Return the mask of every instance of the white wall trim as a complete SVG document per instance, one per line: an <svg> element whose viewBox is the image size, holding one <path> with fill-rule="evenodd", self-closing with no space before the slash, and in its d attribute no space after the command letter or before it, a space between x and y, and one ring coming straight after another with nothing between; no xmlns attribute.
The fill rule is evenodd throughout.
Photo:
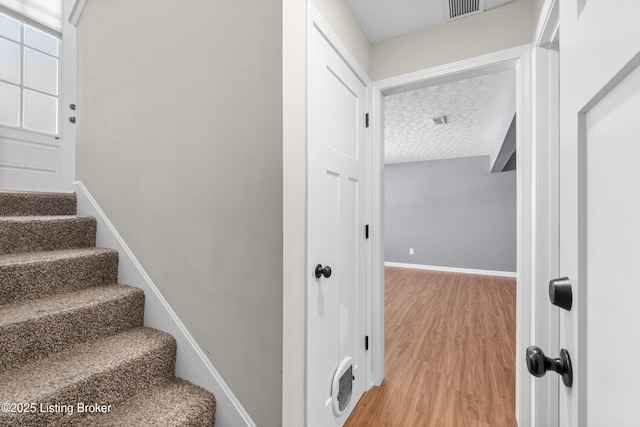
<svg viewBox="0 0 640 427"><path fill-rule="evenodd" d="M499 271L489 270L473 269L453 267L416 264L389 262L385 262L385 266L389 267L393 267L437 271L468 274L506 277L517 278L517 272Z"/></svg>
<svg viewBox="0 0 640 427"><path fill-rule="evenodd" d="M532 206L535 195L532 190L531 155L531 87L530 83L531 45L524 45L452 63L373 82L374 115L373 119L376 124L373 145L373 153L382 152L384 135L382 125L384 119L383 96L423 87L474 77L511 69L516 70L517 145L517 192L517 265L516 364L516 416L520 427L530 427L531 399L531 377L528 373L524 361L524 351L526 346L530 345L531 327L530 296L531 289L533 230ZM384 225L383 186L373 188L373 205L374 215L372 221L373 230L383 230ZM374 272L372 291L375 297L384 302L384 274L376 274L384 261L374 255L372 268ZM384 304L372 306L373 314L373 336L382 335L384 330L384 323L377 320L384 316ZM384 254L384 238L382 234L374 232L372 236L375 254ZM372 158L374 182L378 175L382 181L384 166L383 159ZM374 348L374 359L384 357L383 349Z"/></svg>
<svg viewBox="0 0 640 427"><path fill-rule="evenodd" d="M75 0L72 8L68 18L68 21L72 26L77 27L79 21L81 17L84 7L86 6L87 0Z"/></svg>
<svg viewBox="0 0 640 427"><path fill-rule="evenodd" d="M507 70L514 68L514 63L530 48L529 44L516 47L459 61L380 80L374 81L374 86L380 90L385 95L412 90L416 88L441 84L462 79L475 77Z"/></svg>
<svg viewBox="0 0 640 427"><path fill-rule="evenodd" d="M372 320L370 334L372 338L371 345L371 368L373 385L380 386L384 378L385 333L384 264L385 260L384 243L383 238L385 234L384 209L384 146L382 142L384 135L384 113L383 109L384 101L381 91L376 88L374 83L371 88L373 104L371 111L372 116L373 138L370 149L371 155L369 169L372 178L369 193L371 208L371 269L372 273L368 291L371 296L370 316Z"/></svg>
<svg viewBox="0 0 640 427"><path fill-rule="evenodd" d="M516 96L517 102L516 129L516 163L517 199L517 268L518 275L516 297L516 417L519 427L530 427L532 377L527 370L524 354L526 347L531 344L531 325L532 321L530 299L531 291L533 287L532 280L535 228L533 212L535 204L535 192L534 188L532 136L531 75L531 51L528 46L517 62L516 71Z"/></svg>
<svg viewBox="0 0 640 427"><path fill-rule="evenodd" d="M545 0L538 20L533 39L532 45L538 47L543 47L549 43L550 43L559 29L559 0Z"/></svg>
<svg viewBox="0 0 640 427"><path fill-rule="evenodd" d="M145 306L144 325L162 330L173 335L177 342L176 375L212 392L216 399L216 418L215 423L217 427L255 427L256 425L228 386L170 306L107 217L82 182L76 180L72 185L72 190L77 194L78 214L95 216L97 223L97 231L96 242L98 246L116 249L119 253L119 261L118 282L141 288L145 293Z"/></svg>

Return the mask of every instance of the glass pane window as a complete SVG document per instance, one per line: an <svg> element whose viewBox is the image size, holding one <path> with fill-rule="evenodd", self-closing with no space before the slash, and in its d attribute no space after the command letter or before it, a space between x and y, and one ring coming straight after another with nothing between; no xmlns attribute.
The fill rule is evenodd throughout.
<svg viewBox="0 0 640 427"><path fill-rule="evenodd" d="M0 125L6 125L15 127L20 125L20 89L18 86L12 85L6 83L0 82Z"/></svg>
<svg viewBox="0 0 640 427"><path fill-rule="evenodd" d="M55 135L59 133L60 49L60 37L53 32L50 33L28 24L13 16L0 12L0 126L10 126Z"/></svg>
<svg viewBox="0 0 640 427"><path fill-rule="evenodd" d="M24 102L24 112L23 117L24 128L45 133L56 134L58 130L58 119L57 115L58 107L58 101L57 97L53 97L29 90L23 90Z"/></svg>
<svg viewBox="0 0 640 427"><path fill-rule="evenodd" d="M20 58L21 46L17 43L1 38L0 39L0 79L11 83L20 84L20 67L21 63Z"/></svg>
<svg viewBox="0 0 640 427"><path fill-rule="evenodd" d="M19 42L21 41L21 23L14 19L3 14L0 14L0 36Z"/></svg>
<svg viewBox="0 0 640 427"><path fill-rule="evenodd" d="M58 59L28 48L24 48L24 86L29 88L39 90L54 95L58 94Z"/></svg>
<svg viewBox="0 0 640 427"><path fill-rule="evenodd" d="M28 25L24 25L24 44L53 56L57 57L59 53L58 51L59 47L59 40L55 37L41 31Z"/></svg>

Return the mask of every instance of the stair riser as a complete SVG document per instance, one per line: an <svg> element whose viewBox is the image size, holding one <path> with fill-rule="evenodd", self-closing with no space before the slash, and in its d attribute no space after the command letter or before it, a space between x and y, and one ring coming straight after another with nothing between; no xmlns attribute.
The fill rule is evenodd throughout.
<svg viewBox="0 0 640 427"><path fill-rule="evenodd" d="M0 348L4 349L0 357L0 372L20 366L36 359L44 358L49 354L63 350L69 346L117 333L143 324L144 310L144 292L139 289L134 292L91 306L28 320L23 322L0 326Z"/></svg>
<svg viewBox="0 0 640 427"><path fill-rule="evenodd" d="M19 253L27 252L90 247L95 246L96 230L96 219L91 217L63 217L55 220L41 220L35 219L27 221L0 218L0 254Z"/></svg>
<svg viewBox="0 0 640 427"><path fill-rule="evenodd" d="M20 216L43 215L75 215L77 202L75 194L54 194L24 193L0 192L0 216Z"/></svg>
<svg viewBox="0 0 640 427"><path fill-rule="evenodd" d="M60 293L79 290L94 286L116 283L118 272L118 255L117 251L113 251L94 255L58 260L37 261L32 263L8 265L0 267L0 298L1 304L9 304L15 302L36 299Z"/></svg>
<svg viewBox="0 0 640 427"><path fill-rule="evenodd" d="M74 408L74 413L70 416L63 413L20 413L22 414L0 412L0 426L19 426L24 427L57 425L78 422L85 414L80 414L75 411L79 402L87 404L115 405L136 394L156 385L166 381L174 376L176 347L175 339L160 347L145 353L133 361L128 361L107 371L96 374L88 378L84 378L70 384L63 389L51 394L45 398L34 401L37 407L57 404L62 405L69 405Z"/></svg>

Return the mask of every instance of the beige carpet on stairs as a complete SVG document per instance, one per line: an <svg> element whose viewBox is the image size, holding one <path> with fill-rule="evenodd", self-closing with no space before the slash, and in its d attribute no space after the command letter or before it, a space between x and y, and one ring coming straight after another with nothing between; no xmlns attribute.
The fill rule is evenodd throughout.
<svg viewBox="0 0 640 427"><path fill-rule="evenodd" d="M117 283L118 253L111 249L95 247L96 222L93 217L76 216L76 198L74 193L32 193L0 191L0 426L194 426L214 426L215 397L200 387L175 377L176 341L170 334L144 326L144 292L137 288Z"/></svg>

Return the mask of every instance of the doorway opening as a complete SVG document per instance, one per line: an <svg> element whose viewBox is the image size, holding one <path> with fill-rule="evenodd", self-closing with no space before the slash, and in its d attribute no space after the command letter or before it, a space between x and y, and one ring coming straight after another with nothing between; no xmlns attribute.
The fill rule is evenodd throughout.
<svg viewBox="0 0 640 427"><path fill-rule="evenodd" d="M464 403L461 399L467 399L468 407L475 408L476 414L481 418L491 417L487 414L480 414L482 406L472 394L464 392L459 386L464 382L470 384L471 377L481 375L481 371L470 369L475 363L500 365L506 353L511 373L511 396L499 396L504 402L509 401L505 413L512 417L517 416L516 409L519 406L516 400L528 399L528 393L523 385L522 364L517 361L521 356L518 344L528 338L528 312L522 300L529 288L528 274L529 262L527 228L530 222L527 212L531 182L527 179L530 156L527 141L528 113L525 100L527 97L528 65L522 63L528 61L526 46L474 59L382 81L374 82L374 115L377 125L374 129L373 194L374 203L373 222L384 230L373 243L373 255L374 277L371 292L373 302L372 327L374 339L381 340L391 348L403 334L419 325L424 318L419 309L414 308L416 319L413 323L407 320L407 330L395 330L387 323L386 333L390 335L385 338L385 298L388 298L391 304L392 297L384 291L385 261L396 262L386 267L389 278L389 286L394 286L391 282L404 274L414 279L401 279L406 286L412 286L411 280L439 283L440 290L444 290L447 300L441 300L445 307L448 303L451 310L443 312L441 316L434 316L432 324L434 336L445 333L444 322L452 323L444 315L449 313L455 305L453 296L455 285L447 287L447 281L459 284L465 279L474 277L465 273L488 273L494 276L477 275L478 282L490 277L494 281L493 286L516 289L515 277L517 272L517 293L509 299L508 292L504 293L503 305L512 305L513 312L506 311L504 320L497 320L491 317L490 308L484 316L491 321L499 323L512 322L511 339L516 342L506 344L511 350L491 360L481 355L482 360L457 361L456 357L437 353L447 352L440 346L429 347L429 342L425 342L423 349L418 351L426 362L425 370L432 373L436 358L428 359L425 355L442 356L439 360L451 366L461 380L457 385L448 384L455 390L458 401ZM510 127L515 135L512 152L503 151L499 165L496 169L496 176L513 167L513 163L517 164L515 170L505 173L514 175L513 186L517 193L514 202L514 222L512 254L517 253L511 264L511 268L494 264L469 264L468 268L449 262L449 266L444 261L426 262L420 256L417 245L399 244L399 249L389 248L385 241L389 236L390 229L394 227L401 229L410 222L408 218L393 219L398 224L391 226L384 207L384 200L390 196L383 191L385 184L383 171L392 169L384 163L386 138L385 125L386 121L385 98L403 93L476 79L488 78L497 75L511 75L514 79L514 97L513 108L516 115L508 118L502 138L506 136ZM454 415L462 415L453 403L435 411L438 399L449 399L441 392L429 397L426 389L420 387L416 378L409 375L409 382L416 386L415 395L420 397L412 404L413 412L408 416L416 416L416 411L434 412L444 417L447 410ZM375 348L372 357L372 371L375 385L380 385L383 377L395 382L391 377L386 377L385 372L392 376L391 353L385 353L384 344L380 343L381 350ZM464 156L453 160L437 160L441 162L466 162L486 165L486 176L490 176L490 172L500 154L504 139L486 158L476 155ZM473 316L467 318L468 325L463 327L462 332L446 332L453 334L450 341L460 341L462 352L474 353L473 349L463 342L463 334L476 340L483 334L492 334L486 331L480 332L476 321L470 320ZM406 363L403 369L414 370L421 364L418 357ZM445 110L438 117L427 117L436 125L437 120L453 120L453 117L448 118ZM416 239L418 232L410 225L403 235ZM423 162L431 165L420 165L418 161L411 165L411 169L425 169L420 166L432 166L436 163L432 160ZM401 260L394 261L385 256L385 249L390 253L396 251ZM481 292L475 296L467 293L466 297L476 302L486 296ZM452 216L440 213L444 218L444 224L454 222ZM425 248L429 250L446 252L441 240L441 245L435 245L435 249ZM368 394L381 393L383 386L370 390ZM427 381L438 383L438 376L434 374ZM486 423L493 426L497 420L486 419ZM443 308L437 305L426 315L431 315L434 310ZM496 381L495 377L488 376L485 381ZM407 189L400 184L401 192L409 193ZM430 294L431 300L440 298L434 294ZM436 268L438 263L442 263L445 268ZM470 306L466 303L461 303L467 310ZM411 270L404 267L423 267ZM467 291L462 291L458 296L462 297ZM406 300L406 306L415 301ZM410 256L419 261L411 262ZM389 318L395 315L387 311ZM423 309L429 310L428 306L422 305ZM470 179L476 184L479 179ZM452 255L452 250L448 250L448 255ZM482 253L481 257L486 257L487 253ZM434 271L443 269L449 272ZM481 288L476 286L475 293ZM484 251L488 252L485 244ZM402 213L403 209L397 211Z"/></svg>
<svg viewBox="0 0 640 427"><path fill-rule="evenodd" d="M507 276L516 276L516 163L515 70L497 72L386 95L384 99L384 156L385 264L390 266Z"/></svg>

